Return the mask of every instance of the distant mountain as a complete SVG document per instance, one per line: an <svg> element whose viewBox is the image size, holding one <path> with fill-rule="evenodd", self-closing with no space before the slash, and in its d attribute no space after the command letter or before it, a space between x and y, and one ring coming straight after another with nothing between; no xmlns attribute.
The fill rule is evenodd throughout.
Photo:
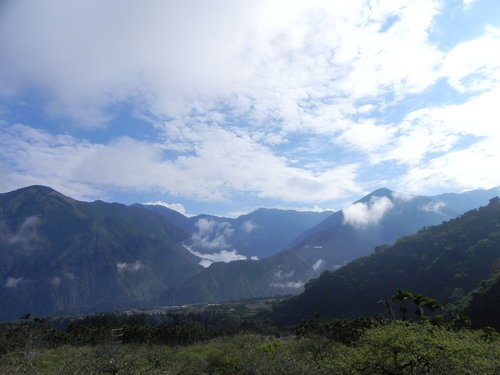
<svg viewBox="0 0 500 375"><path fill-rule="evenodd" d="M193 229L193 225L189 218L178 212L174 210L164 206L160 205L149 205L133 204L132 207L141 207L143 208L159 214L166 218L171 222L178 228L182 230L187 234L191 233Z"/></svg>
<svg viewBox="0 0 500 375"><path fill-rule="evenodd" d="M200 215L188 218L175 211L162 206L143 206L148 209L164 215L176 225L192 235L185 242L186 246L200 254L227 253L232 252L234 257L247 258L255 257L260 258L267 257L287 248L292 240L306 230L310 229L332 214L332 211L318 212L306 212L290 210L270 209L261 208L237 218L227 218L210 215Z"/></svg>
<svg viewBox="0 0 500 375"><path fill-rule="evenodd" d="M319 275L324 270L337 268L358 257L369 254L377 245L390 244L400 237L413 233L425 226L434 225L458 216L460 212L447 207L448 203L461 202L454 207L464 207L468 198L475 204L485 195L483 191L477 191L481 198L477 200L475 191L466 193L467 199L462 199L461 195L447 195L447 201L442 197L408 196L385 189L379 189L352 204L341 211L334 213L317 225L296 238L289 249L258 262L246 263L242 261L236 263L213 265L180 286L167 290L162 296L161 301L165 304L211 302L252 297L300 293L308 280ZM256 274L260 275L258 281L250 282ZM484 199L483 205L489 200ZM209 289L210 293L202 292Z"/></svg>
<svg viewBox="0 0 500 375"><path fill-rule="evenodd" d="M435 197L437 201L442 202L449 208L455 211L462 213L477 207L483 206L493 197L500 195L500 187L494 187L494 188L482 190L483 189L476 190L460 193L447 193L438 195Z"/></svg>
<svg viewBox="0 0 500 375"><path fill-rule="evenodd" d="M277 317L283 321L290 322L312 317L317 312L323 317L338 318L367 315L375 313L384 313L385 307L378 301L389 298L398 287L435 298L443 304L449 303L459 296L469 292L478 285L481 280L489 278L500 261L500 200L494 198L487 207L471 211L455 219L434 227L424 229L413 235L399 239L393 246L381 246L371 255L360 258L337 270L324 272L320 277L307 283L304 292L288 301L277 310ZM488 289L497 296L498 287ZM487 291L482 299L491 298Z"/></svg>
<svg viewBox="0 0 500 375"><path fill-rule="evenodd" d="M333 269L357 257L370 253L376 245L391 243L400 236L414 232L422 226L432 225L456 216L463 207L486 199L493 191L449 194L433 197L404 196L386 189L379 189L341 211L317 213L270 209L261 209L234 219L205 215L189 218L167 207L135 205L129 206L99 201L89 203L76 201L47 187L33 186L0 195L0 319L12 319L28 312L40 315L95 311L144 306L232 300L245 298L299 293L306 282L326 269ZM208 266L212 262L240 259L258 257L262 259L213 264L204 270L200 265Z"/></svg>
<svg viewBox="0 0 500 375"><path fill-rule="evenodd" d="M313 275L311 267L303 260L292 254L280 253L274 256L260 260L243 260L226 263L215 263L181 285L167 289L160 297L160 304L165 305L178 305L205 302L222 302L259 297L286 295L294 293L304 285L300 282L290 281L296 275Z"/></svg>
<svg viewBox="0 0 500 375"><path fill-rule="evenodd" d="M309 264L322 263L324 269L334 269L360 256L368 254L376 245L390 244L400 237L412 233L425 226L434 225L455 217L461 212L451 209L439 197L413 196L408 196L393 192L384 188L373 192L340 211L334 214L296 239L290 251L295 253L307 260ZM488 202L489 197L483 203Z"/></svg>
<svg viewBox="0 0 500 375"><path fill-rule="evenodd" d="M98 201L90 203L76 201L49 188L41 186L33 186L0 195L0 281L0 319L14 319L25 313L44 315L59 313L94 311L154 304L160 292L187 279L200 271L199 259L188 252L180 243L187 238L187 234L179 229L163 216L140 207L129 207L121 204Z"/></svg>

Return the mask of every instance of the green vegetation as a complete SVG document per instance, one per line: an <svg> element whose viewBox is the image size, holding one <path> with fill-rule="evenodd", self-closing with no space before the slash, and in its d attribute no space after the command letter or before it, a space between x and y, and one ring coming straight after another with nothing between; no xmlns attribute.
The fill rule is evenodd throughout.
<svg viewBox="0 0 500 375"><path fill-rule="evenodd" d="M490 279L481 283L481 285L466 296L463 303L465 305L463 310L465 315L470 317L474 328L478 328L490 326L500 331L500 272L498 272Z"/></svg>
<svg viewBox="0 0 500 375"><path fill-rule="evenodd" d="M88 343L72 344L64 340L56 342L42 341L40 335L42 322L21 324L24 338L21 346L4 351L0 358L0 373L11 374L61 374L121 374L296 374L435 374L445 375L476 374L491 375L498 374L500 369L500 335L490 330L453 330L444 326L406 321L389 321L378 318L335 321L312 320L295 327L297 335L279 337L275 335L239 332L231 334L225 333L212 338L200 337L193 341L160 343L142 341L135 344ZM69 333L59 332L61 338ZM172 330L168 335L175 335Z"/></svg>

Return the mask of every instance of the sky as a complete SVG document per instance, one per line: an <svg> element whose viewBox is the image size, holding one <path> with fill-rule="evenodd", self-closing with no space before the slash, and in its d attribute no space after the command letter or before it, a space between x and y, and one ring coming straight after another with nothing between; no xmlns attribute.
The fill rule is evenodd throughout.
<svg viewBox="0 0 500 375"><path fill-rule="evenodd" d="M497 0L353 0L349 1L295 0L184 0L5 0L0 3L0 193L35 184L45 185L78 199L162 204L188 215L204 213L233 217L262 206L303 210L339 209L381 186L409 194L429 195L500 186L500 6Z"/></svg>

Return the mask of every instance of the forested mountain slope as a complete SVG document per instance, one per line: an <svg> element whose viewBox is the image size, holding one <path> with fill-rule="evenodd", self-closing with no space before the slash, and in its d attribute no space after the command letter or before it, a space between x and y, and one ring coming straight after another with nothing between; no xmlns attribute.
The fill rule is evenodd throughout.
<svg viewBox="0 0 500 375"><path fill-rule="evenodd" d="M312 317L316 312L325 317L336 318L369 315L375 313L384 313L385 309L380 301L391 297L397 288L409 290L434 298L443 304L453 301L456 297L472 290L483 280L491 276L500 257L500 201L494 197L486 207L471 211L455 219L434 227L424 229L413 235L399 239L394 245L378 247L373 254L360 258L337 270L324 272L319 278L310 281L302 294L291 299L277 310L277 317L283 321L294 321Z"/></svg>
<svg viewBox="0 0 500 375"><path fill-rule="evenodd" d="M41 186L33 186L0 195L0 301L0 319L14 319L25 313L47 315L62 312L92 311L128 307L136 307L155 302L161 291L170 286L180 283L201 270L198 259L180 245L187 235L162 216L142 208L98 201L90 203L76 201L49 188Z"/></svg>

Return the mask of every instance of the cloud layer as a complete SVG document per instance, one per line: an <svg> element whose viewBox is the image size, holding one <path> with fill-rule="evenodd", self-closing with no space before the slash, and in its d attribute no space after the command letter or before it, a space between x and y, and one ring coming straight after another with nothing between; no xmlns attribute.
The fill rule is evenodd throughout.
<svg viewBox="0 0 500 375"><path fill-rule="evenodd" d="M182 2L153 0L146 3L132 0L49 0L42 3L20 0L3 4L0 19L0 99L5 103L0 110L0 189L4 191L31 184L45 184L82 199L106 198L110 191L165 194L164 200L227 201L241 196L296 204L341 203L381 185L413 193L429 193L500 185L500 176L492 172L499 159L500 131L495 121L500 115L500 25L486 22L471 25L470 33L459 24L460 34L442 20L452 13L457 18L474 11L475 1L404 0L302 1L298 0L214 1L209 3L193 0ZM125 113L128 122L143 122L148 129L129 132L120 117ZM35 97L38 107L25 109L23 99ZM58 126L41 126L40 117L55 122ZM369 210L358 207L357 218L368 215ZM19 125L17 112L30 112ZM179 204L175 208L182 213L185 207Z"/></svg>
<svg viewBox="0 0 500 375"><path fill-rule="evenodd" d="M393 202L388 197L378 197L374 196L367 202L360 202L350 205L343 209L343 220L344 224L348 224L360 228L377 225L382 219L394 206Z"/></svg>

